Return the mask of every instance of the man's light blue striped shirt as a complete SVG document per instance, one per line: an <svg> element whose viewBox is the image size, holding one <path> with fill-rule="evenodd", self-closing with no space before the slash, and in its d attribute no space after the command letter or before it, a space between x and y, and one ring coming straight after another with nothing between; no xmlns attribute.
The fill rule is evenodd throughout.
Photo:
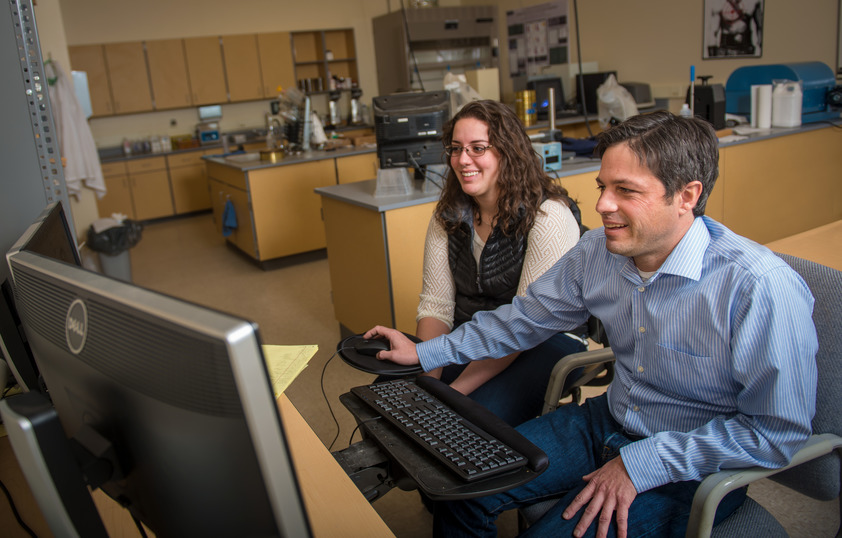
<svg viewBox="0 0 842 538"><path fill-rule="evenodd" d="M591 314L602 320L616 357L615 378L607 390L611 415L630 433L646 437L621 449L624 463L639 493L670 482L699 479L721 469L758 465L769 468L784 466L809 436L815 408L817 339L811 317L813 298L802 278L768 249L739 236L708 217L699 217L655 274L644 283L630 258L607 252L603 229L590 231L559 262L529 287L526 295L494 311L481 312L453 333L418 345L418 355L426 372L442 365L505 355L518 350L530 349L557 332L570 330L582 324Z"/></svg>

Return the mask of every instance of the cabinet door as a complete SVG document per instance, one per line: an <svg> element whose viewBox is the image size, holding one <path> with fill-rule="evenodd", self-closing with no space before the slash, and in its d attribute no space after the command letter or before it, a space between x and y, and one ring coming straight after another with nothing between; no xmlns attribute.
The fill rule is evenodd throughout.
<svg viewBox="0 0 842 538"><path fill-rule="evenodd" d="M229 98L231 102L263 99L263 84L260 69L260 61L258 51L257 37L254 33L247 35L230 35L222 37L222 48L225 61Z"/></svg>
<svg viewBox="0 0 842 538"><path fill-rule="evenodd" d="M376 152L338 158L336 160L338 182L342 184L372 179L376 179L377 175L377 156Z"/></svg>
<svg viewBox="0 0 842 538"><path fill-rule="evenodd" d="M172 199L168 174L166 170L154 170L154 171L135 173L130 176L130 181L135 212L135 219L144 220L174 215Z"/></svg>
<svg viewBox="0 0 842 538"><path fill-rule="evenodd" d="M259 259L256 247L256 243L253 232L251 213L248 192L231 186L210 177L209 182L215 226L221 237L222 216L225 206L228 201L232 203L237 222L237 228L225 239L235 245L247 254L255 259Z"/></svg>
<svg viewBox="0 0 842 538"><path fill-rule="evenodd" d="M203 210L211 208L211 203L208 185L205 172L205 164L198 163L193 165L170 168L170 177L175 213L180 214Z"/></svg>
<svg viewBox="0 0 842 538"><path fill-rule="evenodd" d="M253 206L254 224L260 260L265 260L325 248L325 233L321 215L321 198L313 191L317 188L336 184L335 167L332 158L318 161L249 171L249 187Z"/></svg>
<svg viewBox="0 0 842 538"><path fill-rule="evenodd" d="M148 111L152 111L152 101L143 42L129 42L127 43L113 43L104 45L106 61L112 93L115 113L121 114Z"/></svg>
<svg viewBox="0 0 842 538"><path fill-rule="evenodd" d="M149 77L152 87L155 110L190 107L192 103L183 40L179 39L147 41L146 48L149 70Z"/></svg>
<svg viewBox="0 0 842 538"><path fill-rule="evenodd" d="M275 32L277 33L259 34L257 37L263 84L263 98L276 98L279 93L279 88L283 89L292 88L296 85L294 69L292 58L291 37L289 32Z"/></svg>
<svg viewBox="0 0 842 538"><path fill-rule="evenodd" d="M228 101L228 93L226 85L220 41L219 37L184 38L185 52L189 79L192 92L192 105L200 105L224 103Z"/></svg>
<svg viewBox="0 0 842 538"><path fill-rule="evenodd" d="M114 114L111 92L105 61L103 45L85 45L83 46L73 46L68 48L72 70L87 72L88 85L91 101L93 116L105 116Z"/></svg>
<svg viewBox="0 0 842 538"><path fill-rule="evenodd" d="M103 197L96 200L99 216L102 218L110 217L114 213L122 214L132 219L136 218L134 212L132 198L128 176L125 174L113 176L105 176L104 181L107 192Z"/></svg>

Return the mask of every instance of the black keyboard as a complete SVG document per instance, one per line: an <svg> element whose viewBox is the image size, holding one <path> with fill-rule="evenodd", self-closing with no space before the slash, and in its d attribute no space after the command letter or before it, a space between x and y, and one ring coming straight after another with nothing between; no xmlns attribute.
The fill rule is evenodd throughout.
<svg viewBox="0 0 842 538"><path fill-rule="evenodd" d="M515 470L527 464L527 459L522 455L455 412L436 398L410 380L400 379L352 388L350 392L365 402L380 415L466 481L481 479Z"/></svg>

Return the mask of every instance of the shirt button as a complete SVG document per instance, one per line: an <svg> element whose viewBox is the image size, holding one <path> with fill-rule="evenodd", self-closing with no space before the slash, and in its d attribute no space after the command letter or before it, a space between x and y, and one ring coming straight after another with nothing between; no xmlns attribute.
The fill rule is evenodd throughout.
<svg viewBox="0 0 842 538"><path fill-rule="evenodd" d="M639 373L643 373L644 372L644 368L643 366L639 366L638 365L637 370Z"/></svg>
<svg viewBox="0 0 842 538"><path fill-rule="evenodd" d="M638 288L638 291L642 293L643 292L645 291L645 287L642 286Z"/></svg>
<svg viewBox="0 0 842 538"><path fill-rule="evenodd" d="M634 407L633 405L633 411L638 412L639 410L639 406L635 405Z"/></svg>
<svg viewBox="0 0 842 538"><path fill-rule="evenodd" d="M639 327L639 329L638 329L640 333L645 333L646 330L645 327L641 327L643 326Z"/></svg>

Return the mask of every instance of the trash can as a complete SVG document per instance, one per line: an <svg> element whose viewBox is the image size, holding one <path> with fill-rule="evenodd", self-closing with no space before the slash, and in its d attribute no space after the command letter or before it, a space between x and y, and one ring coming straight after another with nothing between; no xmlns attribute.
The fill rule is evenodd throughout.
<svg viewBox="0 0 842 538"><path fill-rule="evenodd" d="M109 218L104 218L93 222L88 231L87 245L91 250L98 253L102 270L105 275L129 282L132 281L130 256L129 249L135 246L140 241L142 234L142 223L128 219L120 220Z"/></svg>

